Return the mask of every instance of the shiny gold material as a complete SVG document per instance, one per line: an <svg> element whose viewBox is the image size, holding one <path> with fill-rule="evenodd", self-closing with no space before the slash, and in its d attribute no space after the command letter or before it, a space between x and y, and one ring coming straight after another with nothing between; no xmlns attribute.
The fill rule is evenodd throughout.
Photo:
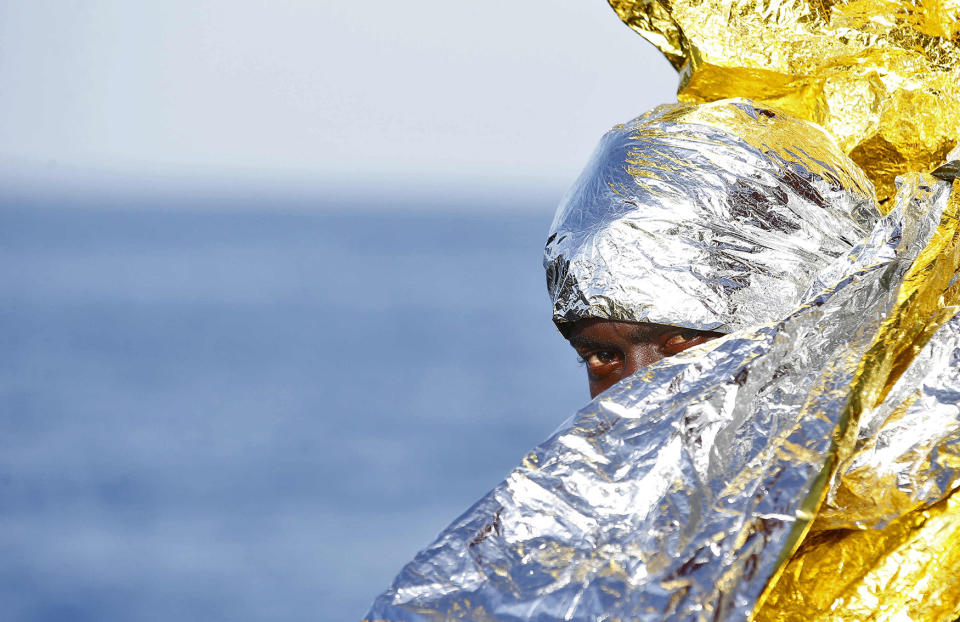
<svg viewBox="0 0 960 622"><path fill-rule="evenodd" d="M790 561L764 606L754 618L754 622L865 622L869 620L951 622L960 616L960 537L960 492L926 509L910 513L881 530L832 530L819 532L807 538L800 550Z"/></svg>
<svg viewBox="0 0 960 622"><path fill-rule="evenodd" d="M956 311L950 307L958 302L956 288L947 289L960 267L960 195L957 191L958 183L954 182L953 190L933 238L920 254L905 277L897 297L897 305L888 316L872 346L861 363L861 368L851 387L852 405L856 409L872 408L884 399L895 382L927 341ZM917 193L917 187L925 181L932 187L937 182L930 178L917 183L904 183L902 194ZM915 205L909 198L905 195L901 201L908 209ZM925 204L921 197L920 205Z"/></svg>
<svg viewBox="0 0 960 622"><path fill-rule="evenodd" d="M960 1L952 0L724 0L608 0L623 21L659 48L680 73L679 100L690 102L704 102L733 97L743 97L775 106L822 125L875 182L881 201L894 195L894 177L908 171L928 171L940 163L956 142L956 129L960 124Z"/></svg>

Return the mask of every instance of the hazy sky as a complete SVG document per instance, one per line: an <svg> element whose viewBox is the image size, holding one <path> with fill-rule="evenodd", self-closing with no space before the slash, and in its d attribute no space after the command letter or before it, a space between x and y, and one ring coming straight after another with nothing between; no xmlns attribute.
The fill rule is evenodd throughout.
<svg viewBox="0 0 960 622"><path fill-rule="evenodd" d="M676 74L652 46L626 28L603 0L453 2L221 0L0 0L0 174L7 181L41 180L46 184L96 177L136 179L153 176L217 183L240 179L325 185L362 193L372 188L493 187L550 187L570 184L604 130L657 104L675 99Z"/></svg>

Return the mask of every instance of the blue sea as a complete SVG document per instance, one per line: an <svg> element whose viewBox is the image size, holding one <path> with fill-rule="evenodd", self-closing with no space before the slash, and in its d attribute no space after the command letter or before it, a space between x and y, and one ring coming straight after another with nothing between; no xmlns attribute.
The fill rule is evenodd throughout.
<svg viewBox="0 0 960 622"><path fill-rule="evenodd" d="M0 209L0 618L17 622L358 620L406 562L589 399L583 371L551 323L540 257L553 205L436 206L316 205L213 206L184 199L161 205L131 201L42 203L6 199Z"/></svg>

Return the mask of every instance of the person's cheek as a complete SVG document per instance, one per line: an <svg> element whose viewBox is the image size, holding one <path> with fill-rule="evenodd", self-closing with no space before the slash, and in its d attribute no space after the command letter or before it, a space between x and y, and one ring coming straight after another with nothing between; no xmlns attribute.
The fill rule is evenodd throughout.
<svg viewBox="0 0 960 622"><path fill-rule="evenodd" d="M622 364L618 362L601 366L597 366L588 370L588 378L592 381L600 383L608 382L612 383L617 381L621 375Z"/></svg>
<svg viewBox="0 0 960 622"><path fill-rule="evenodd" d="M588 378L591 397L595 397L621 380L623 376L621 363L606 369L605 373L589 374Z"/></svg>

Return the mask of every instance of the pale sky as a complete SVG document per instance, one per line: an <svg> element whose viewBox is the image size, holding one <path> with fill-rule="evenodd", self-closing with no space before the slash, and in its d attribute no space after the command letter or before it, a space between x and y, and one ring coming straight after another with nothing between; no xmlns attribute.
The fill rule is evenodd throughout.
<svg viewBox="0 0 960 622"><path fill-rule="evenodd" d="M604 130L661 103L675 100L676 74L657 50L625 26L603 0L449 2L224 0L0 0L0 181L53 186L91 179L138 181L147 178L230 185L237 180L334 188L350 193L407 191L427 193L437 189L553 188L570 185Z"/></svg>

